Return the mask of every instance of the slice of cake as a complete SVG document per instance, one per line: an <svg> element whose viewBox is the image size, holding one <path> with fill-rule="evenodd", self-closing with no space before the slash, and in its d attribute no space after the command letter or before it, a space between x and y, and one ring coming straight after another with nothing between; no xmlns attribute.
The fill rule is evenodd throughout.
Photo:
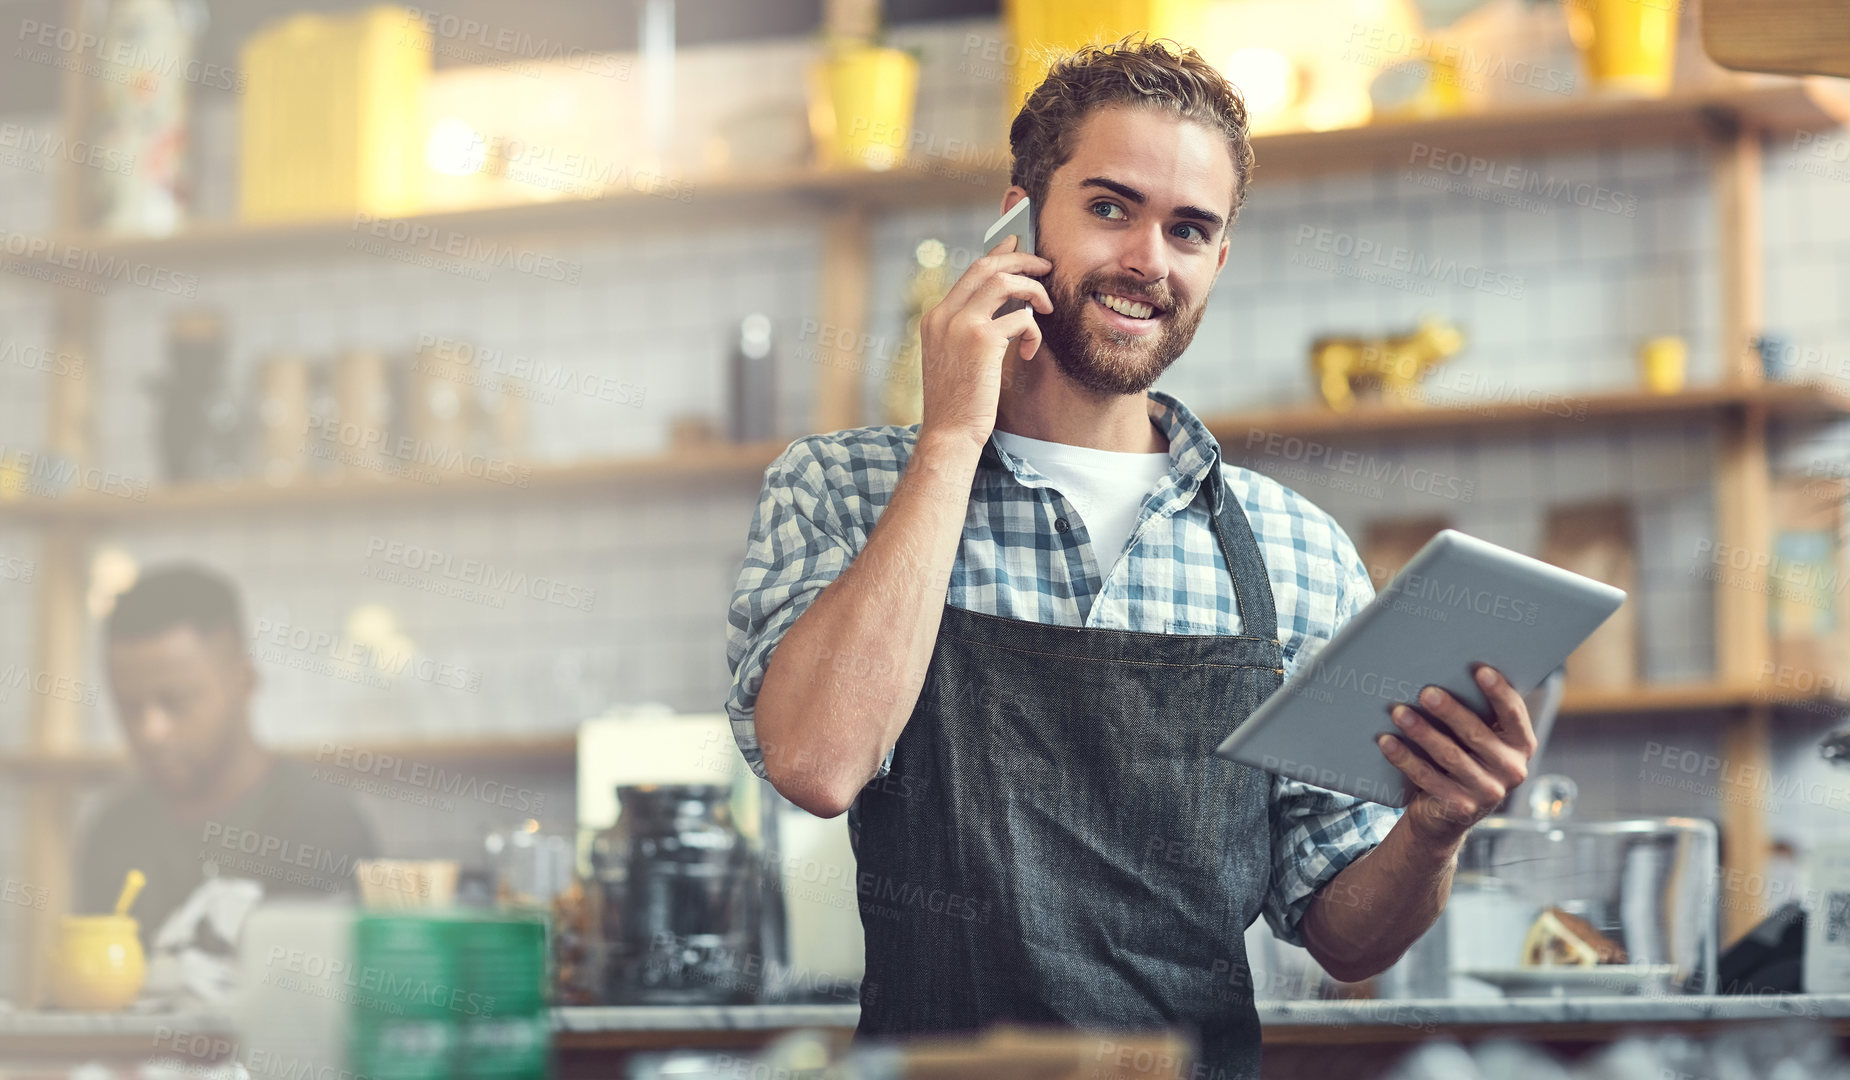
<svg viewBox="0 0 1850 1080"><path fill-rule="evenodd" d="M1536 966L1622 964L1628 961L1623 947L1600 932L1583 918L1552 906L1543 910L1529 929L1523 942L1521 962L1523 966Z"/></svg>

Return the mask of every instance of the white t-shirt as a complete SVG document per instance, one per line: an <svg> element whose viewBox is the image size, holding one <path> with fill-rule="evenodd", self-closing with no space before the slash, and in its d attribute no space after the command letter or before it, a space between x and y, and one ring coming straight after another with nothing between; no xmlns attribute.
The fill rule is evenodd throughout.
<svg viewBox="0 0 1850 1080"><path fill-rule="evenodd" d="M1052 481L1055 488L1073 504L1087 529L1101 576L1107 576L1122 554L1145 499L1172 467L1169 452L1143 453L1116 452L1028 438L996 429L994 433L999 448L1025 461Z"/></svg>

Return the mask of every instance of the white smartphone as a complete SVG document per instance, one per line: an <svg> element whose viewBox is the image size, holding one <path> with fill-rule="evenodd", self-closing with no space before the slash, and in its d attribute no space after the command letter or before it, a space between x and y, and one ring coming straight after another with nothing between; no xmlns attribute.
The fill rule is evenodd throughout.
<svg viewBox="0 0 1850 1080"><path fill-rule="evenodd" d="M1024 197L988 228L983 239L982 252L986 253L1008 235L1016 235L1018 242L1017 251L1034 254L1033 218L1030 199ZM995 313L993 317L1000 317L1027 306L1025 301L1012 299L1004 303Z"/></svg>
<svg viewBox="0 0 1850 1080"><path fill-rule="evenodd" d="M982 250L986 253L1008 235L1015 235L1018 239L1018 251L1030 254L1034 253L1034 239L1030 198L1023 198L1012 207L987 229L983 241Z"/></svg>

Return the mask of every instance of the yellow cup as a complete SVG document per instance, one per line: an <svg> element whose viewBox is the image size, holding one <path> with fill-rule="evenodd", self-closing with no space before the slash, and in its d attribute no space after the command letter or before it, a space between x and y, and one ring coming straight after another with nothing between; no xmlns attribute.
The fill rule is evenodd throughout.
<svg viewBox="0 0 1850 1080"><path fill-rule="evenodd" d="M1661 394L1679 393L1684 387L1687 367L1687 346L1682 339L1674 337L1661 337L1648 340L1640 349L1639 357L1644 385L1650 392Z"/></svg>
<svg viewBox="0 0 1850 1080"><path fill-rule="evenodd" d="M812 67L809 73L810 122L820 162L825 167L885 171L904 164L909 143L918 81L918 60L904 50L866 45L851 45L838 48Z"/></svg>
<svg viewBox="0 0 1850 1080"><path fill-rule="evenodd" d="M138 921L130 916L104 915L100 916L66 916L61 920L51 985L53 1002L60 1008L85 1011L118 1011L136 1000L146 977L146 960L138 935Z"/></svg>
<svg viewBox="0 0 1850 1080"><path fill-rule="evenodd" d="M1423 97L1424 107L1428 115L1439 116L1456 115L1467 110L1466 83L1470 76L1461 70L1455 57L1448 55L1429 59L1429 73Z"/></svg>
<svg viewBox="0 0 1850 1080"><path fill-rule="evenodd" d="M1144 32L1153 37L1167 37L1192 46L1201 46L1211 0L1004 0L1004 21L1012 40L999 49L1003 62L1013 68L1013 89L1006 102L1005 120L1011 120L1026 98L1046 77L1052 56L1089 44L1105 44L1131 32Z"/></svg>
<svg viewBox="0 0 1850 1080"><path fill-rule="evenodd" d="M1682 0L1566 0L1565 7L1570 31L1590 80L1601 90L1637 96L1660 97L1669 93L1674 76L1679 10Z"/></svg>

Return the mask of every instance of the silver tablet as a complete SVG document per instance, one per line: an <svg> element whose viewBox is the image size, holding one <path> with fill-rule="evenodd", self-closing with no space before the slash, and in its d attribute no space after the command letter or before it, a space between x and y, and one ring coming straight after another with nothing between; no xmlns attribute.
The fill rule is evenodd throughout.
<svg viewBox="0 0 1850 1080"><path fill-rule="evenodd" d="M1412 797L1403 774L1386 760L1374 739L1380 732L1398 733L1390 718L1391 707L1402 702L1418 709L1417 696L1426 685L1439 685L1482 715L1490 714L1489 703L1473 679L1473 664L1483 662L1501 671L1535 711L1537 687L1626 599L1622 590L1448 528L1435 535L1373 600L1342 627L1322 649L1299 664L1290 678L1223 741L1217 755L1391 807L1405 806Z"/></svg>

